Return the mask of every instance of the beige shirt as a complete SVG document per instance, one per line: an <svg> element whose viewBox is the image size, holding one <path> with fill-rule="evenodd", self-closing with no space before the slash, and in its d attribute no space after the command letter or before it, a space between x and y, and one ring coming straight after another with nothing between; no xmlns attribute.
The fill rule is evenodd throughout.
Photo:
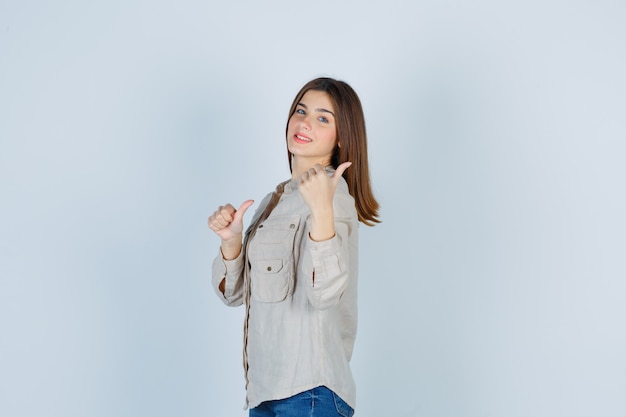
<svg viewBox="0 0 626 417"><path fill-rule="evenodd" d="M309 238L310 211L299 193L297 180L287 183L279 202L269 217L260 225L245 251L235 260L225 261L219 253L213 264L213 285L218 296L229 306L239 306L249 299L244 351L247 386L246 407L254 408L264 401L286 398L321 385L327 386L355 409L356 390L349 363L352 354L357 324L357 287L358 221L354 200L349 193L346 182L341 178L334 197L335 237L318 243ZM249 264L250 294L246 294L244 261L247 257ZM261 214L269 199L269 194L258 207L252 222ZM219 284L225 278L225 294L220 293Z"/></svg>

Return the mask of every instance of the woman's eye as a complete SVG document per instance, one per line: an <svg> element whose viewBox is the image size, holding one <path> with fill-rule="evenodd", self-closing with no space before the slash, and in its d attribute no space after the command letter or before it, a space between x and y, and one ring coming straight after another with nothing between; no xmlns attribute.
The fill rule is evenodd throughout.
<svg viewBox="0 0 626 417"><path fill-rule="evenodd" d="M329 123L328 119L325 117L322 116L317 119L324 123Z"/></svg>
<svg viewBox="0 0 626 417"><path fill-rule="evenodd" d="M302 109L298 109L297 108L296 113L304 115L305 114L306 114L304 110Z"/></svg>

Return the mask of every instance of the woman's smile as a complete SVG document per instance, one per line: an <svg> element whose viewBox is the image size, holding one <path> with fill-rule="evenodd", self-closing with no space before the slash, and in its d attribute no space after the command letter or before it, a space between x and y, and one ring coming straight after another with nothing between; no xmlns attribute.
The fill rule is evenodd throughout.
<svg viewBox="0 0 626 417"><path fill-rule="evenodd" d="M312 139L300 133L297 133L294 137L294 141L298 143L303 143L303 144L312 142Z"/></svg>

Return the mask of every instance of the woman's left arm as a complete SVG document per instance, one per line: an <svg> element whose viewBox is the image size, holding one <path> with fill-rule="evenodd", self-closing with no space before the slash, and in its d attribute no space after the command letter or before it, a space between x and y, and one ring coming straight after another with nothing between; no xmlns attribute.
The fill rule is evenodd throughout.
<svg viewBox="0 0 626 417"><path fill-rule="evenodd" d="M356 261L358 220L354 204L354 200L348 191L347 184L341 180L341 174L350 164L346 164L338 167L334 177L330 177L324 172L324 177L332 182L332 194L327 194L326 184L316 188L318 184L310 183L310 177L300 183L300 191L305 201L311 210L311 217L307 223L308 233L302 243L300 263L298 267L300 279L304 279L305 288L310 302L316 309L324 309L332 307L338 303L347 287L350 279L356 279L356 271L351 271L351 265ZM323 178L317 178L318 182L323 182Z"/></svg>
<svg viewBox="0 0 626 417"><path fill-rule="evenodd" d="M303 250L298 267L299 277L303 282L308 299L313 307L320 310L330 308L338 304L350 284L350 281L356 279L357 236L358 222L355 218L338 218L335 222L335 236L327 241L316 242L306 236L303 245Z"/></svg>

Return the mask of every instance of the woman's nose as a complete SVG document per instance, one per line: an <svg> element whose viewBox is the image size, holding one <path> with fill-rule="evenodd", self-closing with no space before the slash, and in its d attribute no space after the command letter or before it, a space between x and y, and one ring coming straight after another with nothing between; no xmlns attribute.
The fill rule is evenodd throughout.
<svg viewBox="0 0 626 417"><path fill-rule="evenodd" d="M306 130L310 130L311 128L311 124L308 118L304 118L301 123L301 129Z"/></svg>

